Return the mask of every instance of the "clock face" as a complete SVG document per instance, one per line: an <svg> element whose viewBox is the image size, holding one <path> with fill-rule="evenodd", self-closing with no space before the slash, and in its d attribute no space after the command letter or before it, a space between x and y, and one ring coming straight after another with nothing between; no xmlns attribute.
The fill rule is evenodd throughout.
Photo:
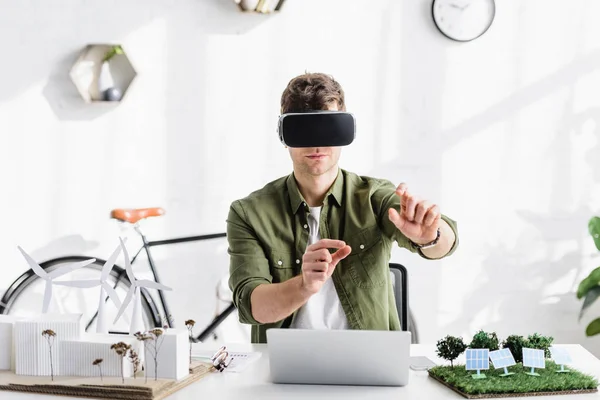
<svg viewBox="0 0 600 400"><path fill-rule="evenodd" d="M432 15L435 23L439 30L446 36L454 40L461 41L470 41L480 36L488 30L494 18L495 12L495 7L494 0L433 0L432 11Z"/></svg>

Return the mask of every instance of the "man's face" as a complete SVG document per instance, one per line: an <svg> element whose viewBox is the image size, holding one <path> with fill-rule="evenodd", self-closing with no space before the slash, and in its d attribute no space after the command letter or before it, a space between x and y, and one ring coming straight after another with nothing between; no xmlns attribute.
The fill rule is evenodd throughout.
<svg viewBox="0 0 600 400"><path fill-rule="evenodd" d="M294 170L303 173L315 176L319 176L324 174L329 171L337 165L341 154L341 147L306 147L302 148L288 148L294 166ZM327 109L331 111L338 111L337 103L332 103Z"/></svg>

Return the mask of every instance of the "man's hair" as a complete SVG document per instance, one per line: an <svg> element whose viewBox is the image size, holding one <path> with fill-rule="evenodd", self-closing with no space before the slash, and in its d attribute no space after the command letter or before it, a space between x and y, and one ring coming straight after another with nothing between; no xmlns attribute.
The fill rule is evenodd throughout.
<svg viewBox="0 0 600 400"><path fill-rule="evenodd" d="M282 114L315 110L326 110L331 103L336 102L339 111L345 111L344 93L340 84L329 75L322 73L305 73L294 78L289 82L281 97L281 110Z"/></svg>

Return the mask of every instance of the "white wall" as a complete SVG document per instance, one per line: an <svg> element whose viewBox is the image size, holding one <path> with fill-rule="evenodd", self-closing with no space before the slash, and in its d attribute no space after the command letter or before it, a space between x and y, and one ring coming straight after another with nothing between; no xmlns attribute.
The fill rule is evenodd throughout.
<svg viewBox="0 0 600 400"><path fill-rule="evenodd" d="M410 267L411 299L423 342L433 342L447 333L469 336L480 328L497 330L500 336L538 332L555 336L558 342L581 342L600 356L600 338L586 339L576 317L580 306L573 293L579 281L599 262L586 232L587 219L600 210L600 29L593 19L600 7L596 2L547 0L498 2L496 19L490 31L474 42L459 45L438 34L430 18L430 0L406 1L288 0L281 15L269 17L239 13L232 0L144 1L127 0L118 2L82 1L50 5L40 1L4 3L0 15L0 43L3 49L0 70L0 163L3 213L0 246L3 261L0 287L5 287L27 268L15 248L19 243L39 259L79 252L106 258L121 232L107 217L112 207L164 206L168 214L143 226L152 238L224 231L226 212L231 201L290 171L290 160L274 134L280 94L290 78L307 70L331 73L345 86L348 108L356 114L360 130L355 144L344 150L341 167L357 172L409 183L413 190L440 203L443 211L460 223L461 249L447 261L427 262L403 250L394 250L393 259ZM156 249L163 280L176 291L168 294L176 321L193 318L201 325L209 321L215 308L214 285L227 272L226 240ZM139 74L124 103L116 108L83 105L68 78L68 69L86 43L121 42ZM222 337L243 340L234 328ZM600 313L597 306L583 323Z"/></svg>

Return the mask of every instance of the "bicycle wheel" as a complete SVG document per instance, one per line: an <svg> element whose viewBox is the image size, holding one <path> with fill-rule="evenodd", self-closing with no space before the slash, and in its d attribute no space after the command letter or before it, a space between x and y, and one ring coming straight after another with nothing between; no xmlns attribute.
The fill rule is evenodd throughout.
<svg viewBox="0 0 600 400"><path fill-rule="evenodd" d="M28 270L17 279L9 288L0 302L0 313L22 317L34 317L40 314L45 290L45 282L35 274L32 270ZM96 332L99 287L86 289L57 285L53 285L52 298L48 313L81 313L85 330L89 332ZM118 311L112 302L107 297L105 306L106 320L110 333L129 333L131 305L117 323L113 324L114 319ZM145 289L141 288L140 293L142 297L142 319L147 330L160 325L160 319L158 311L152 298ZM58 280L77 280L100 279L102 268L105 261L97 259L94 263L61 276ZM120 299L124 300L130 285L124 269L115 265L111 271L108 281L117 293ZM46 272L51 272L60 266L89 259L88 257L73 256L50 260L40 265Z"/></svg>

